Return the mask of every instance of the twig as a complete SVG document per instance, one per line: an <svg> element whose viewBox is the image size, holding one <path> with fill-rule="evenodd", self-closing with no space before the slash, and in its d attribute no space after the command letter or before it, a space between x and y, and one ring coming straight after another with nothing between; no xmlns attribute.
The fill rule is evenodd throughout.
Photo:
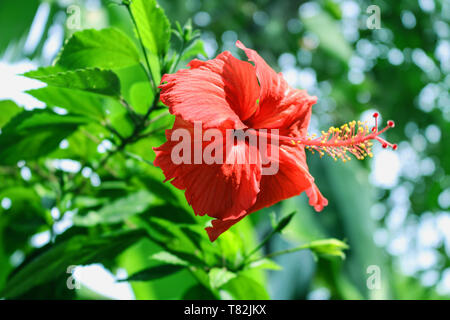
<svg viewBox="0 0 450 320"><path fill-rule="evenodd" d="M140 156L127 151L124 151L125 155L126 155L132 158L145 163L149 165L153 166L153 162L152 162L141 157Z"/></svg>
<svg viewBox="0 0 450 320"><path fill-rule="evenodd" d="M268 254L260 258L254 259L249 261L248 263L250 263L263 259L267 259L271 258L285 254L296 252L301 250L310 249L310 245L309 243L300 246L288 249L283 250Z"/></svg>
<svg viewBox="0 0 450 320"><path fill-rule="evenodd" d="M166 116L170 115L169 111L167 110L157 116L153 118L149 121L147 121L146 126L147 126L153 123Z"/></svg>
<svg viewBox="0 0 450 320"><path fill-rule="evenodd" d="M143 43L142 39L137 23L130 7L130 3L124 3L124 4L128 11L134 25L136 29L137 34L144 56L147 66L148 70L147 74L151 83L153 91L156 91L156 85L153 76L152 70L149 61L148 57L147 52Z"/></svg>
<svg viewBox="0 0 450 320"><path fill-rule="evenodd" d="M131 118L132 118L133 123L136 124L140 121L139 117L136 113L135 111L127 101L122 97L119 100L119 101L126 109L129 113Z"/></svg>

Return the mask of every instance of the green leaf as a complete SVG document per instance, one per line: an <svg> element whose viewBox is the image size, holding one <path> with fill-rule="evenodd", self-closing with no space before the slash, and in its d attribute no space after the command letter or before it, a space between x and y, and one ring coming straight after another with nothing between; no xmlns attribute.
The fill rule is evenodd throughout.
<svg viewBox="0 0 450 320"><path fill-rule="evenodd" d="M147 81L145 82L138 82L132 85L130 89L130 102L136 112L140 114L145 114L153 103L154 97L150 83Z"/></svg>
<svg viewBox="0 0 450 320"><path fill-rule="evenodd" d="M70 115L59 115L48 110L33 110L21 112L17 115L3 128L0 137L0 164L14 164L21 160L29 160L38 158L49 153L58 147L60 142L76 130L78 126L87 123L87 118Z"/></svg>
<svg viewBox="0 0 450 320"><path fill-rule="evenodd" d="M70 276L67 272L69 266L85 265L100 262L114 258L124 250L142 238L146 234L139 230L131 230L93 237L82 235L78 235L67 240L52 246L23 266L9 278L4 289L0 295L7 298L13 298L20 295L37 286L51 281L63 275Z"/></svg>
<svg viewBox="0 0 450 320"><path fill-rule="evenodd" d="M7 198L11 201L11 206L6 209L0 206L0 235L2 232L1 228L4 228L0 246L2 245L7 254L11 254L18 249L22 249L27 243L30 237L37 232L45 230L48 222L45 209L42 204L42 200L36 192L31 188L23 187L18 185L14 185L8 188L2 183L2 190L0 190L0 200Z"/></svg>
<svg viewBox="0 0 450 320"><path fill-rule="evenodd" d="M13 101L9 100L3 100L5 101L0 101L0 128L1 128L12 118L17 114L23 110L16 104Z"/></svg>
<svg viewBox="0 0 450 320"><path fill-rule="evenodd" d="M83 115L94 120L100 120L104 118L105 114L103 109L106 101L108 98L97 95L87 92L82 92L70 89L57 87L48 86L42 88L30 90L25 92L45 103L48 107L59 107L64 109L71 113Z"/></svg>
<svg viewBox="0 0 450 320"><path fill-rule="evenodd" d="M183 52L181 59L182 60L189 60L196 57L200 55L204 57L205 58L209 57L208 56L204 48L204 44L202 40L199 39L195 41Z"/></svg>
<svg viewBox="0 0 450 320"><path fill-rule="evenodd" d="M212 268L209 272L209 274L210 284L212 288L216 289L221 287L231 280L237 276L235 273L229 271L225 268Z"/></svg>
<svg viewBox="0 0 450 320"><path fill-rule="evenodd" d="M250 263L247 268L250 269L262 269L277 270L281 270L282 268L281 266L276 263L272 260L265 258L263 259L257 260Z"/></svg>
<svg viewBox="0 0 450 320"><path fill-rule="evenodd" d="M68 69L79 69L91 67L107 68L108 69L125 67L139 63L139 54L134 44L124 33L117 29L113 28L99 30L89 29L74 33L64 46L56 64L62 66Z"/></svg>
<svg viewBox="0 0 450 320"><path fill-rule="evenodd" d="M367 297L382 299L386 299L390 297L390 280L381 276L381 290L368 290L366 285L367 277L366 271L367 265L367 261L373 261L369 264L376 264L380 266L381 270L388 268L389 263L383 250L375 245L373 238L377 225L370 215L370 208L377 202L374 190L369 181L368 176L359 163L353 162L349 163L339 163L333 168L325 163L321 167L326 179L333 182L333 187L330 186L328 191L322 191L329 196L330 203L336 203L337 213L336 222L341 223L344 230L346 229L345 236L351 249L351 258L346 261L350 271L350 275L352 279L362 293L367 293Z"/></svg>
<svg viewBox="0 0 450 320"><path fill-rule="evenodd" d="M162 278L173 274L182 270L185 266L173 265L160 265L156 266L153 266L138 272L132 275L126 279L119 280L119 282L140 281L150 281Z"/></svg>
<svg viewBox="0 0 450 320"><path fill-rule="evenodd" d="M4 50L15 41L19 41L21 37L25 37L27 34L30 28L40 3L34 0L22 0L19 6L15 1L0 1L0 30L3 30L2 35L0 38L0 57ZM20 16L20 19L16 18Z"/></svg>
<svg viewBox="0 0 450 320"><path fill-rule="evenodd" d="M341 241L337 239L325 239L313 241L308 244L308 248L314 253L319 255L323 255L338 256L342 258L345 258L344 250L348 249L350 247L346 243Z"/></svg>
<svg viewBox="0 0 450 320"><path fill-rule="evenodd" d="M108 115L108 119L112 127L117 131L124 137L128 137L133 134L134 128L134 123L131 117L129 112L121 105L117 103L118 108L115 106L110 109L111 110Z"/></svg>
<svg viewBox="0 0 450 320"><path fill-rule="evenodd" d="M352 54L352 49L344 37L337 21L332 18L327 12L320 12L312 17L304 17L301 19L307 29L317 35L320 41L320 47L326 52L340 60L344 63L347 64Z"/></svg>
<svg viewBox="0 0 450 320"><path fill-rule="evenodd" d="M223 299L248 300L266 300L270 298L266 290L262 285L251 278L247 276L243 275L239 275L226 283L221 289L220 294Z"/></svg>
<svg viewBox="0 0 450 320"><path fill-rule="evenodd" d="M176 225L168 221L157 218L153 218L149 219L143 215L133 216L130 220L132 223L146 230L150 239L155 243L165 250L176 256L180 259L187 262L191 265L203 267L205 265L204 260L196 256L198 249L187 235Z"/></svg>
<svg viewBox="0 0 450 320"><path fill-rule="evenodd" d="M29 71L21 75L23 76L31 78L38 79L40 77L49 77L59 73L60 73L68 71L62 66L58 65L51 65L53 66L39 67L38 69Z"/></svg>
<svg viewBox="0 0 450 320"><path fill-rule="evenodd" d="M245 244L244 240L241 235L235 232L226 232L220 236L217 242L219 246L220 250L220 254L226 257L230 262L230 266L238 266L242 261L244 257L244 253L245 249L244 248Z"/></svg>
<svg viewBox="0 0 450 320"><path fill-rule="evenodd" d="M154 93L146 71L141 64L138 64L124 68L113 70L120 79L122 97L128 102L137 113L145 114L153 101Z"/></svg>
<svg viewBox="0 0 450 320"><path fill-rule="evenodd" d="M160 205L150 207L150 209L144 215L144 217L149 218L158 218L166 220L174 223L181 224L195 224L196 222L192 215L186 210L180 207L168 204Z"/></svg>
<svg viewBox="0 0 450 320"><path fill-rule="evenodd" d="M145 175L141 173L136 173L139 175L139 179L143 184L145 186L156 196L161 199L164 199L166 203L174 204L178 203L178 199L172 188L155 174L155 177L151 174L147 174Z"/></svg>
<svg viewBox="0 0 450 320"><path fill-rule="evenodd" d="M285 227L289 224L293 217L296 213L296 211L293 212L283 217L278 223L275 227L273 231L275 233L281 233Z"/></svg>
<svg viewBox="0 0 450 320"><path fill-rule="evenodd" d="M91 123L84 125L66 139L68 147L66 148L59 148L53 151L49 156L54 159L66 159L81 160L86 163L90 163L98 161L98 140L100 140L104 137L108 136L109 132L103 127L96 122L91 122Z"/></svg>
<svg viewBox="0 0 450 320"><path fill-rule="evenodd" d="M163 10L155 0L132 0L130 7L131 11L136 21L137 27L142 38L142 41L145 47L149 49L152 53L158 56L164 56L167 52L170 40L171 32L170 23Z"/></svg>
<svg viewBox="0 0 450 320"><path fill-rule="evenodd" d="M342 18L342 11L338 3L337 3L332 0L325 0L324 3L324 9L331 14L331 16L335 18L336 19L341 20Z"/></svg>
<svg viewBox="0 0 450 320"><path fill-rule="evenodd" d="M151 256L151 259L154 260L169 264L176 265L187 266L188 262L184 260L181 259L175 255L172 254L166 251L163 251L156 253Z"/></svg>
<svg viewBox="0 0 450 320"><path fill-rule="evenodd" d="M104 206L99 211L91 211L85 216L76 215L73 219L74 224L82 226L92 226L98 224L108 224L121 222L129 217L147 210L153 200L153 196L145 190L142 190L119 199L109 204Z"/></svg>
<svg viewBox="0 0 450 320"><path fill-rule="evenodd" d="M86 91L116 97L120 97L120 81L116 74L110 70L104 70L97 68L80 69L72 71L59 71L58 68L52 67L47 67L25 73L24 76L44 82L51 86Z"/></svg>
<svg viewBox="0 0 450 320"><path fill-rule="evenodd" d="M86 196L79 196L73 199L74 208L75 206L79 209L95 207L102 205L108 201L108 199L107 198L103 198Z"/></svg>
<svg viewBox="0 0 450 320"><path fill-rule="evenodd" d="M213 293L202 285L200 284L196 284L188 289L182 296L182 300L217 300L217 296L216 298Z"/></svg>

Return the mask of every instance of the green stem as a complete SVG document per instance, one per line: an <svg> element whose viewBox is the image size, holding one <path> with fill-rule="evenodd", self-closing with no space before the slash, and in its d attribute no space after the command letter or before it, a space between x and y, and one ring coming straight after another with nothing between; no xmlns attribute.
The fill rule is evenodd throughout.
<svg viewBox="0 0 450 320"><path fill-rule="evenodd" d="M155 122L160 119L169 115L170 115L170 112L167 110L163 112L157 116L153 118L149 121L147 121L146 126L147 126Z"/></svg>
<svg viewBox="0 0 450 320"><path fill-rule="evenodd" d="M244 263L253 255L263 247L277 231L273 230L263 239L263 241L248 254L246 256L244 259Z"/></svg>
<svg viewBox="0 0 450 320"><path fill-rule="evenodd" d="M180 61L185 49L185 42L183 38L182 43L179 53L177 57L177 59L175 63L172 67L170 71L170 73L173 73L176 69Z"/></svg>
<svg viewBox="0 0 450 320"><path fill-rule="evenodd" d="M150 131L144 134L139 135L139 139L145 138L154 134L163 130L167 128L167 126L165 125L163 126L161 126Z"/></svg>
<svg viewBox="0 0 450 320"><path fill-rule="evenodd" d="M142 122L142 126L145 126L145 124L149 117L151 113L157 106L160 98L160 95L159 88L155 96L152 104L145 114Z"/></svg>
<svg viewBox="0 0 450 320"><path fill-rule="evenodd" d="M148 57L147 52L143 43L142 39L137 23L130 7L130 4L127 3L123 5L125 5L134 25L136 29L137 34L144 56L148 70L147 74L151 83L152 88L154 93L154 91L156 91L155 81L154 80L152 71Z"/></svg>
<svg viewBox="0 0 450 320"><path fill-rule="evenodd" d="M126 155L141 162L143 162L149 165L153 166L153 162L152 162L141 157L140 156L127 151L124 151L125 155Z"/></svg>
<svg viewBox="0 0 450 320"><path fill-rule="evenodd" d="M105 123L104 125L106 129L110 131L111 133L115 135L122 141L124 140L124 137L114 128L109 123Z"/></svg>
<svg viewBox="0 0 450 320"><path fill-rule="evenodd" d="M263 259L267 259L274 258L274 257L282 255L299 251L307 249L310 249L310 244L305 244L300 246L292 248L279 251L272 253L266 255L261 258L255 259L250 261L250 263L253 262Z"/></svg>
<svg viewBox="0 0 450 320"><path fill-rule="evenodd" d="M109 152L101 161L99 167L103 167L107 162L110 158L112 156L118 152L123 151L128 144L138 141L141 137L140 134L145 127L147 121L151 113L156 107L158 103L159 99L159 91L155 96L153 103L149 108L144 116L139 123L135 126L132 134L128 137L123 139L120 145L115 149Z"/></svg>
<svg viewBox="0 0 450 320"><path fill-rule="evenodd" d="M140 121L139 117L134 110L126 100L122 97L120 97L119 101L125 108L128 112L134 124L136 124Z"/></svg>

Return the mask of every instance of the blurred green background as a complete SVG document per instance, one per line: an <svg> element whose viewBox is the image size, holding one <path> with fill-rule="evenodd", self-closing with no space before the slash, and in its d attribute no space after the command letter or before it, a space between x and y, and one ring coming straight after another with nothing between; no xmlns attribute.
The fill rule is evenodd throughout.
<svg viewBox="0 0 450 320"><path fill-rule="evenodd" d="M218 246L225 247L231 242L235 247L244 233L253 245L270 231L270 215L282 216L294 210L299 212L283 233L272 238L263 250L270 252L292 247L303 242L332 237L347 241L350 247L345 258L317 259L307 250L275 258L284 271L265 271L253 276L265 287L271 299L433 299L450 297L450 151L445 146L450 137L450 0L381 1L324 0L320 1L158 0L173 26L176 20L183 24L190 18L200 31L207 59L229 49L236 57L246 58L233 44L239 39L248 47L256 49L275 70L281 71L292 86L305 89L319 99L314 108L309 132L313 133L355 119L370 120L374 111L381 112L382 120L394 119L397 127L387 132L388 140L399 145L398 151L385 150L378 146L374 150L374 158L345 164L308 154L308 163L320 189L331 203L322 213L315 213L304 195L287 200L253 215L235 227ZM150 189L163 198L176 197L179 204L184 202L182 194L168 185L162 189L162 173L129 157L115 157L109 167L122 178L116 182L106 170L94 173L82 160L99 161L112 142L105 140L94 145L76 134L64 142L79 149L67 152L64 143L45 160L19 161L16 166L0 165L0 289L13 270L61 235L80 232L81 224L73 223L74 212L65 213L54 203L64 198L64 188L76 174L62 162L49 164L50 159L70 159L77 162L84 173L76 178L90 183L88 191L75 190L73 199L80 211L94 205L88 201L113 201L127 193L130 185L136 190ZM29 110L45 105L23 92L36 86L36 82L16 75L51 64L64 42L76 30L68 23L74 12L80 10L80 29L114 26L133 36L132 25L125 9L105 0L46 0L0 0L0 100L10 99ZM118 298L177 299L188 296L186 291L196 280L186 271L159 280L129 284L115 282L115 278L122 278L149 265L148 256L157 249L154 243L147 240L130 247L112 262L77 268L83 289L76 291L63 290L68 273L37 286L17 297L44 298ZM145 159L153 159L152 147L160 144L162 132L157 136L134 145L127 151ZM366 9L375 4L380 10L380 29L368 29L367 20L372 13ZM372 287L369 283L374 270L379 271L380 286ZM234 298L267 297L235 293ZM172 49L180 45L172 36ZM123 71L121 79L132 72Z"/></svg>

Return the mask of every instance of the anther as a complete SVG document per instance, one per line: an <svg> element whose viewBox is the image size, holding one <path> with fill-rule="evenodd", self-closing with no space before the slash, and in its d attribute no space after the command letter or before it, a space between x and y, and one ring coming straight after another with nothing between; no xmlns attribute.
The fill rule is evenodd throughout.
<svg viewBox="0 0 450 320"><path fill-rule="evenodd" d="M323 131L321 136L298 137L278 136L281 140L295 144L302 145L313 153L318 152L321 157L326 154L333 158L336 162L339 158L345 162L352 159L347 155L350 154L361 160L368 156L373 158L372 149L373 144L372 140L378 141L383 148L391 147L394 151L398 148L396 144L392 144L381 137L380 135L390 128L394 127L395 123L391 120L387 121L387 126L378 131L378 120L379 115L377 111L372 115L375 119L375 125L370 131L365 122L360 122L352 121L337 128L332 126L327 132ZM259 131L257 135L263 135ZM264 135L271 136L269 133Z"/></svg>

